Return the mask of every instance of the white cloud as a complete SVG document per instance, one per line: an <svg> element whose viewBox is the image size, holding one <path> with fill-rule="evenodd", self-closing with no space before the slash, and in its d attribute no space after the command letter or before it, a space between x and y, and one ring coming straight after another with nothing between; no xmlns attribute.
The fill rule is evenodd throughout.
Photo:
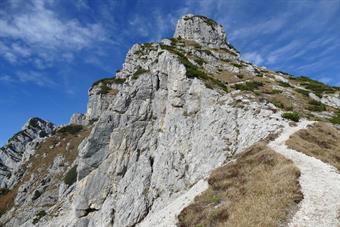
<svg viewBox="0 0 340 227"><path fill-rule="evenodd" d="M253 52L247 52L249 53L242 54L242 58L247 61L248 61L257 65L261 65L263 62L263 58L259 53Z"/></svg>
<svg viewBox="0 0 340 227"><path fill-rule="evenodd" d="M58 53L66 51L78 51L93 45L95 41L101 41L105 40L105 33L100 24L88 24L84 25L75 19L64 19L59 17L52 9L52 1L32 0L27 4L22 3L24 10L20 10L16 13L4 13L4 9L0 18L0 39L8 41L0 43L0 51L9 62L13 63L20 58L25 59L35 54L39 58L45 60L52 60L54 53ZM13 6L14 11L20 6ZM47 59L43 58L48 55Z"/></svg>
<svg viewBox="0 0 340 227"><path fill-rule="evenodd" d="M25 72L21 71L19 72L18 72L14 75L6 75L0 76L0 82L3 82L13 84L26 83L33 84L37 85L41 87L52 87L57 85L54 81L50 79L45 75L41 73L34 71L29 71Z"/></svg>
<svg viewBox="0 0 340 227"><path fill-rule="evenodd" d="M12 77L8 75L2 75L4 76L0 76L0 81L5 82L6 82L10 83L14 81Z"/></svg>

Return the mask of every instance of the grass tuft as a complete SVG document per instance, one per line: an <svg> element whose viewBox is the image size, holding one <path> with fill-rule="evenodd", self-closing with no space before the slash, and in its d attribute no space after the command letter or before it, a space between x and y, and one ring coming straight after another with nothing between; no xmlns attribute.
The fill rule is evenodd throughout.
<svg viewBox="0 0 340 227"><path fill-rule="evenodd" d="M258 81L248 81L244 83L235 84L233 87L234 89L244 91L254 91L258 89L263 86L263 83Z"/></svg>
<svg viewBox="0 0 340 227"><path fill-rule="evenodd" d="M295 122L299 122L300 118L299 113L295 112L285 112L287 113L283 113L282 116L282 117L290 120Z"/></svg>

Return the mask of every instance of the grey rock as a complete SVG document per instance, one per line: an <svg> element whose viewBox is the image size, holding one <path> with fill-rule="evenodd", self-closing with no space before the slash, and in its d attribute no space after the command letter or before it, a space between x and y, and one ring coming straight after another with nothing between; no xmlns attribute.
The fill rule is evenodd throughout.
<svg viewBox="0 0 340 227"><path fill-rule="evenodd" d="M87 125L89 123L87 119L86 120L86 115L85 115L81 113L75 113L71 116L70 123L70 124L83 125Z"/></svg>
<svg viewBox="0 0 340 227"><path fill-rule="evenodd" d="M7 144L0 148L0 188L10 188L18 179L22 173L20 173L20 166L23 161L27 160L34 151L35 148L41 139L51 135L55 128L55 125L49 122L43 120L39 118L31 118L26 122L21 131L14 135L13 137L9 139Z"/></svg>
<svg viewBox="0 0 340 227"><path fill-rule="evenodd" d="M80 144L78 157L72 166L77 165L78 180L69 188L55 177L64 169L62 157L56 157L52 165L46 173L46 182L40 182L39 187L34 184L34 176L19 188L16 203L18 207L15 218L10 218L8 225L29 225L36 210L50 203L57 203L49 208L50 214L38 226L113 226L117 227L134 226L156 211L162 209L189 190L194 184L207 177L212 170L220 166L235 155L272 133L277 133L286 122L271 104L257 101L251 94L243 94L238 91L227 93L219 89L208 88L203 81L197 78L188 78L187 69L179 57L172 51L165 49L159 43L144 45L135 44L129 51L122 68L115 76L126 81L121 84L111 84L106 88L116 92L103 93L100 85L90 88L87 114L75 116L72 122L85 122L96 121L89 136ZM212 74L221 69L227 70L233 73L244 72L254 75L255 67L241 61L237 52L227 43L225 34L221 26L204 17L188 15L180 19L177 25L175 37L197 42L202 46L202 51L180 44L176 47L186 55L195 55L204 60L202 68ZM26 199L37 190L42 194L33 201ZM171 40L162 40L163 44L172 45ZM134 75L139 69L145 69L139 76ZM240 69L232 65L230 61L241 65Z"/></svg>

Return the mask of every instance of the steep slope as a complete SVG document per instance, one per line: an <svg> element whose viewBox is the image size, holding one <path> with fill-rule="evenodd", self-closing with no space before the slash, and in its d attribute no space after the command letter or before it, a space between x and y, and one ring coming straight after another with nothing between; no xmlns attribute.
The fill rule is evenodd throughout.
<svg viewBox="0 0 340 227"><path fill-rule="evenodd" d="M113 78L108 78L98 81L90 88L87 113L73 115L71 123L85 126L78 132L80 126L70 125L68 129L74 132L74 146L78 145L77 156L73 155L66 164L55 156L39 172L39 179L56 179L46 183L48 193L37 184L32 173L28 173L24 185L33 185L26 196L31 197L37 189L40 194L37 199L16 204L17 207L4 215L0 219L6 226L96 226L131 226L140 225L171 208L171 225L175 225L175 216L180 212L173 212L173 206L180 209L205 188L204 179L209 176L210 172L225 163L231 158L269 135L280 132L280 128L287 127L292 122L284 118L301 117L317 118L325 120L336 119L340 89L330 87L304 77L295 77L279 72L275 72L242 61L238 52L227 40L222 27L210 19L202 16L186 15L178 21L174 38L163 40L159 43L136 44L129 50L122 68ZM64 152L67 148L54 150L57 144L70 139L57 134L51 138L55 140L50 152L42 151L40 158L50 154ZM72 177L66 187L59 176L69 176L68 172ZM180 206L175 202L188 195L190 199ZM46 199L58 190L58 196L52 196L52 202L46 203ZM282 115L284 111L295 112ZM54 166L58 166L57 177ZM40 209L28 209L34 206Z"/></svg>
<svg viewBox="0 0 340 227"><path fill-rule="evenodd" d="M20 166L23 161L27 160L32 153L36 145L45 137L50 135L53 131L55 127L52 123L48 122L38 118L32 118L27 121L27 123L23 126L22 130L9 139L7 144L0 148L0 188L10 188L13 184L18 179L16 175L20 170Z"/></svg>

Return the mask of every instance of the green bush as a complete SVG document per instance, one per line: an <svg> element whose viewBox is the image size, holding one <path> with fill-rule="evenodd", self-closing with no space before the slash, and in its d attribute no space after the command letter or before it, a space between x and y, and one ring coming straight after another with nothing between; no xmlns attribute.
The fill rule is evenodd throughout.
<svg viewBox="0 0 340 227"><path fill-rule="evenodd" d="M135 73L133 74L132 79L136 80L134 79L136 79L141 75L147 72L149 72L149 70L144 69L140 67L139 67Z"/></svg>
<svg viewBox="0 0 340 227"><path fill-rule="evenodd" d="M236 84L233 87L233 88L238 90L245 91L254 91L258 89L259 87L263 86L263 83L258 81L248 81L248 82Z"/></svg>
<svg viewBox="0 0 340 227"><path fill-rule="evenodd" d="M285 112L287 113L283 113L282 116L284 118L291 120L295 122L298 122L300 119L299 113L295 112Z"/></svg>
<svg viewBox="0 0 340 227"><path fill-rule="evenodd" d="M69 186L76 182L77 178L77 165L76 165L72 167L66 174L64 178L64 183Z"/></svg>
<svg viewBox="0 0 340 227"><path fill-rule="evenodd" d="M308 97L310 92L306 90L302 89L295 89L295 91L303 95Z"/></svg>
<svg viewBox="0 0 340 227"><path fill-rule="evenodd" d="M283 103L277 100L273 100L271 101L272 103L273 104L277 107L281 109L285 109L283 108L285 107Z"/></svg>
<svg viewBox="0 0 340 227"><path fill-rule="evenodd" d="M58 133L67 134L71 134L73 135L79 133L83 128L83 126L81 125L72 124L65 126L61 128L57 131Z"/></svg>
<svg viewBox="0 0 340 227"><path fill-rule="evenodd" d="M323 93L333 93L337 90L323 83L309 78L304 76L300 76L302 77L295 77L294 80L296 80L300 82L301 86L305 87L305 88L310 90L318 96L321 97Z"/></svg>
<svg viewBox="0 0 340 227"><path fill-rule="evenodd" d="M41 218L47 215L47 213L43 210L42 210L37 213L36 214L34 218L32 223L35 224L37 224L40 220Z"/></svg>
<svg viewBox="0 0 340 227"><path fill-rule="evenodd" d="M94 83L93 83L92 87L100 85L101 90L100 93L101 94L107 94L111 90L110 85L114 83L117 84L122 84L127 80L123 78L105 78L100 80L99 80Z"/></svg>
<svg viewBox="0 0 340 227"><path fill-rule="evenodd" d="M127 80L124 78L114 78L112 81L113 83L118 84L122 84Z"/></svg>
<svg viewBox="0 0 340 227"><path fill-rule="evenodd" d="M284 75L292 76L292 75L286 72L282 71L275 71L276 73L280 73Z"/></svg>
<svg viewBox="0 0 340 227"><path fill-rule="evenodd" d="M278 84L283 87L291 87L291 85L289 83L281 81L278 81Z"/></svg>
<svg viewBox="0 0 340 227"><path fill-rule="evenodd" d="M310 100L309 103L309 107L307 108L311 111L319 112L324 111L326 111L326 106L322 103L318 101L314 100Z"/></svg>
<svg viewBox="0 0 340 227"><path fill-rule="evenodd" d="M333 116L330 120L331 123L336 124L340 124L340 111L339 111L334 115L336 116Z"/></svg>

